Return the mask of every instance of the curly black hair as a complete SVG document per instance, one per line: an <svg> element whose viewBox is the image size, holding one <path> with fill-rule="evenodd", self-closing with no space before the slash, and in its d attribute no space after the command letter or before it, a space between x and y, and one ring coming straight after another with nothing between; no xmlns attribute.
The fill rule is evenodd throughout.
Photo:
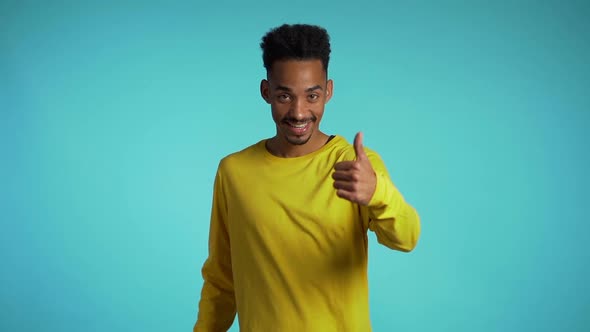
<svg viewBox="0 0 590 332"><path fill-rule="evenodd" d="M276 61L293 59L296 60L310 60L317 59L321 60L325 71L327 73L331 49L330 46L330 38L326 30L320 26L304 24L284 24L271 30L263 36L260 46L263 52L263 63L268 73L272 68L272 64Z"/></svg>

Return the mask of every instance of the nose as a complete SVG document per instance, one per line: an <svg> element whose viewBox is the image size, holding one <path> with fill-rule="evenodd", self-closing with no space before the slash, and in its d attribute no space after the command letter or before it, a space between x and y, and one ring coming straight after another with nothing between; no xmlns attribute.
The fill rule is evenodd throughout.
<svg viewBox="0 0 590 332"><path fill-rule="evenodd" d="M291 103L290 114L291 117L298 120L303 120L305 119L306 109L307 106L304 99L303 101L301 98L297 98Z"/></svg>

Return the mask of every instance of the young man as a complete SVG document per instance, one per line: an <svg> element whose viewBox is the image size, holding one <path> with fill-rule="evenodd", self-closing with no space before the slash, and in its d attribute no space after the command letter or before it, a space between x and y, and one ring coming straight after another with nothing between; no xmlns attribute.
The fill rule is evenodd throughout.
<svg viewBox="0 0 590 332"><path fill-rule="evenodd" d="M407 204L393 184L380 157L373 151L362 146L362 133L357 134L352 146L339 136L328 136L319 129L325 105L333 95L333 82L327 78L330 47L328 34L323 28L307 25L283 25L268 32L263 38L261 45L267 76L260 86L262 98L270 105L277 135L226 157L220 162L215 181L209 243L209 256L202 269L204 281L195 331L226 331L231 325L237 312L241 331L370 331L367 273L367 230L374 231L379 242L390 248L407 252L415 247L420 231L419 218L414 208Z"/></svg>

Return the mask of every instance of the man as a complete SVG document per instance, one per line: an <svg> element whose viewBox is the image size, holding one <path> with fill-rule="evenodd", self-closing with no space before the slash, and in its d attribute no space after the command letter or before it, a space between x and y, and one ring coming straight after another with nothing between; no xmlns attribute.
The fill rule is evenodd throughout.
<svg viewBox="0 0 590 332"><path fill-rule="evenodd" d="M367 272L367 230L375 232L379 242L393 249L408 252L415 247L420 232L419 219L415 210L407 204L392 183L381 159L376 153L362 146L362 133L356 134L353 147L340 136L328 136L319 129L325 105L333 95L333 82L327 77L330 49L329 36L323 28L307 25L283 25L268 32L262 39L263 60L268 76L260 85L262 98L270 105L277 135L226 157L220 162L215 181L209 243L209 256L202 269L204 281L195 331L226 331L231 325L237 312L241 331L370 331Z"/></svg>

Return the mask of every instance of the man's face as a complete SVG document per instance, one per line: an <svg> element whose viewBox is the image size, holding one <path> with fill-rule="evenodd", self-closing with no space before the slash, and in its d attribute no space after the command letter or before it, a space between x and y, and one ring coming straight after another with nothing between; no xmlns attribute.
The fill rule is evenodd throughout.
<svg viewBox="0 0 590 332"><path fill-rule="evenodd" d="M281 141L296 145L303 145L319 133L319 124L323 115L325 105L332 96L333 81L327 79L321 60L287 60L273 62L272 69L268 76L268 80L261 81L261 93L266 102L271 105L272 115L277 127L277 138Z"/></svg>

